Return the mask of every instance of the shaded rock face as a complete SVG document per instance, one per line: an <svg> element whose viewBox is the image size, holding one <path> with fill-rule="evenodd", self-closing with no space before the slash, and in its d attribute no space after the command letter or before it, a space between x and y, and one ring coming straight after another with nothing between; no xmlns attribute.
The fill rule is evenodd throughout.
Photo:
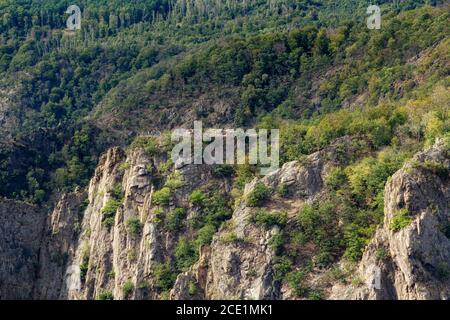
<svg viewBox="0 0 450 320"><path fill-rule="evenodd" d="M40 246L46 218L46 214L37 207L23 203L10 200L0 200L0 299L32 299L35 282L38 270Z"/></svg>
<svg viewBox="0 0 450 320"><path fill-rule="evenodd" d="M68 259L75 253L78 235L81 230L81 222L83 218L83 211L87 194L82 191L78 190L72 193L62 195L46 222L46 226L44 230L39 257L39 266L37 276L35 289L33 295L33 299L58 299L64 290L64 280L66 275Z"/></svg>
<svg viewBox="0 0 450 320"><path fill-rule="evenodd" d="M364 284L358 288L335 286L332 298L369 299L450 299L450 241L449 237L450 207L450 156L442 141L438 141L431 149L416 155L414 159L397 172L387 184L385 191L385 215L384 224L377 232L374 238L366 249L358 271ZM408 217L403 228L395 228L395 223L402 212Z"/></svg>

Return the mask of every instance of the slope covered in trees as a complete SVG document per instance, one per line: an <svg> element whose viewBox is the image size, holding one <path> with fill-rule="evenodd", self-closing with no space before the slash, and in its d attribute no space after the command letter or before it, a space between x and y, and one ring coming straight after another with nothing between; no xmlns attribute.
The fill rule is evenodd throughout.
<svg viewBox="0 0 450 320"><path fill-rule="evenodd" d="M448 6L418 8L427 1L404 1L395 5L385 0L382 31L368 30L365 25L365 10L369 1L266 1L172 1L158 0L136 1L79 1L83 14L83 29L73 34L64 31L68 1L5 1L0 1L0 52L1 92L8 97L0 149L0 195L37 202L47 201L51 192L66 190L87 183L100 153L112 144L127 144L138 134L159 132L181 124L191 125L193 119L202 119L208 124L278 126L287 123L282 158L287 161L322 147L339 135L356 133L335 119L350 119L347 108L369 108L382 104L402 105L409 100L429 99L431 88L448 85ZM386 135L373 137L375 146L388 145L396 126L401 120L388 120L398 115L389 110L389 115L380 115L378 131ZM417 123L415 129L419 141L424 133ZM436 0L433 5L443 4Z"/></svg>

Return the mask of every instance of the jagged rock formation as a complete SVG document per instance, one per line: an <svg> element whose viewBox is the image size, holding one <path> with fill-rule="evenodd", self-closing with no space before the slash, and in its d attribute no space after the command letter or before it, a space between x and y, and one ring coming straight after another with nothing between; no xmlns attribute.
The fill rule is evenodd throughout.
<svg viewBox="0 0 450 320"><path fill-rule="evenodd" d="M82 225L82 233L78 242L78 249L71 264L83 265L87 268L84 283L80 291L68 292L68 297L72 299L93 299L103 292L110 291L116 299L159 299L158 290L152 280L152 274L155 263L164 262L173 255L177 239L174 233L168 232L158 227L156 206L152 205L152 197L155 187L159 184L158 167L164 164L166 159L149 158L143 150L137 149L126 155L120 148L113 148L102 157L89 187L89 202ZM179 169L180 177L184 183L174 193L168 209L174 209L182 204L188 207L188 195L198 187L214 180L206 168L194 166L186 166ZM109 227L105 225L102 211L113 196L111 191L118 186L123 192L123 199L114 217L114 221ZM134 235L127 230L127 222L131 219L138 219L142 229ZM131 283L133 288L132 292L124 293L123 286Z"/></svg>
<svg viewBox="0 0 450 320"><path fill-rule="evenodd" d="M228 194L232 191L230 181L226 178L214 176L209 166L179 165L177 179L182 182L176 187L163 213L152 201L155 191L161 188L175 169L167 170L167 159L161 156L149 156L143 149L134 149L126 152L119 148L112 148L102 156L87 191L79 190L61 197L50 216L34 206L7 200L0 201L0 257L0 298L25 299L94 299L107 293L117 299L159 299L164 297L154 278L155 266L168 261L173 264L174 251L181 232L187 238L192 237L192 231L188 226L180 231L167 230L161 226L160 216L180 207L188 208L187 217L191 218L201 213L189 201L189 195L198 188L213 186ZM385 194L385 220L366 250L357 272L364 284L356 286L333 285L329 299L449 299L448 264L450 260L450 241L448 237L450 186L450 157L442 141L432 148L417 155L387 183ZM246 196L252 192L257 184L262 183L273 190L283 185L288 189L289 197L274 196L264 206L268 212L283 211L288 213L287 229L295 227L295 217L301 205L321 198L324 190L324 179L331 168L348 164L356 154L349 138L342 138L330 147L311 155L302 162L290 162L272 174L247 185L231 216L215 235L211 244L200 248L198 261L188 271L179 273L170 294L170 299L295 299L290 289L274 279L273 263L276 255L270 240L281 231L277 226L268 229L257 225L249 218L255 210L246 204ZM394 230L393 223L400 212L406 213L407 225ZM137 230L130 231L129 220L139 221ZM105 210L112 204L113 216L108 216ZM314 282L318 278L313 276L307 281Z"/></svg>
<svg viewBox="0 0 450 320"><path fill-rule="evenodd" d="M67 275L66 272L69 259L75 252L78 235L81 230L81 223L83 216L85 206L86 192L77 189L75 192L62 195L51 214L46 221L46 226L43 232L43 236L40 247L38 269L35 289L33 294L33 298L38 299L58 299L61 293L65 293L64 281Z"/></svg>
<svg viewBox="0 0 450 320"><path fill-rule="evenodd" d="M273 264L275 253L270 244L272 237L281 231L276 226L267 231L251 222L249 218L254 210L246 205L245 201L240 201L233 213L232 219L218 232L209 248L203 251L199 262L190 271L179 276L171 293L172 299L186 299L193 298L188 294L188 284L193 281L200 286L204 299L287 299L291 297L288 289L282 288L280 284L273 279ZM301 205L318 197L322 191L324 178L331 167L344 164L348 160L347 156L339 157L336 148L342 148L343 154L350 155L355 153L348 138L342 138L330 147L311 155L301 164L296 161L288 163L272 174L261 179L256 179L246 186L242 200L254 190L257 183L261 182L273 189L284 184L289 190L289 199L272 199L267 208L270 212L281 211L286 211L289 216L288 228L295 223L294 219Z"/></svg>
<svg viewBox="0 0 450 320"><path fill-rule="evenodd" d="M378 230L374 238L367 248L359 267L358 272L364 283L359 287L344 288L340 285L335 286L332 298L339 299L450 299L450 236L449 232L450 218L450 153L446 149L443 141L438 141L435 146L424 152L419 153L402 169L396 173L388 183L385 190L385 217L383 226ZM408 214L405 224L400 230L394 227L395 221L402 212Z"/></svg>

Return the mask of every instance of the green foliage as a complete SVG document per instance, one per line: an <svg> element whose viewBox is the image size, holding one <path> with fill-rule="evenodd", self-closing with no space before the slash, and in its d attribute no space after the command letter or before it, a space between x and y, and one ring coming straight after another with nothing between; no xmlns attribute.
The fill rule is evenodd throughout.
<svg viewBox="0 0 450 320"><path fill-rule="evenodd" d="M241 165L237 166L236 172L236 176L234 181L235 185L236 188L240 190L244 189L245 185L248 183L253 179L256 174L256 168L247 164L243 165Z"/></svg>
<svg viewBox="0 0 450 320"><path fill-rule="evenodd" d="M102 222L107 228L111 228L114 225L115 221L115 216L117 211L122 204L121 202L113 198L110 198L107 202L102 210Z"/></svg>
<svg viewBox="0 0 450 320"><path fill-rule="evenodd" d="M121 183L118 183L113 186L113 187L109 192L111 196L115 199L120 200L123 198L123 191Z"/></svg>
<svg viewBox="0 0 450 320"><path fill-rule="evenodd" d="M130 281L126 281L128 282L125 282L122 288L122 293L124 298L128 298L133 292L135 288L134 283Z"/></svg>
<svg viewBox="0 0 450 320"><path fill-rule="evenodd" d="M247 206L252 207L258 207L262 205L268 198L270 194L270 189L264 184L260 182L258 183L257 183L253 190L248 194L246 198L246 202Z"/></svg>
<svg viewBox="0 0 450 320"><path fill-rule="evenodd" d="M225 244L231 244L239 242L240 240L236 233L234 232L227 232L221 236L220 241Z"/></svg>
<svg viewBox="0 0 450 320"><path fill-rule="evenodd" d="M176 279L176 275L172 270L170 265L167 261L166 263L157 263L155 264L153 269L152 276L154 283L155 287L161 292L167 291L171 289Z"/></svg>
<svg viewBox="0 0 450 320"><path fill-rule="evenodd" d="M3 1L0 5L0 72L4 81L0 87L15 88L14 98L23 108L18 127L1 132L7 143L0 142L0 196L42 204L51 199L51 192L71 192L75 187L88 185L100 154L113 145L128 145L143 148L150 157L161 156L171 148L166 136L134 138L138 133L184 122L184 113L192 111L199 117L215 119L206 109L192 107L206 94L214 103L226 99L234 106L224 120L236 124L281 129L281 162L296 160L307 167L306 156L336 143L336 139L344 137L352 142L336 148L336 159L343 168L333 168L324 181L330 194L300 210L297 229L274 236L270 242L278 254L294 254L307 245L314 253L316 266L326 266L343 256L357 262L383 216L383 191L387 180L415 152L449 134L448 55L448 8L421 7L424 1L403 1L393 11L390 3L383 3L383 11L392 13L383 18L383 28L376 33L361 27L367 3L360 1L325 1L319 2L286 0L268 3L264 1L226 2L219 9L212 3L206 13L196 4L189 10L178 10L182 1L146 0L125 4L121 1L84 1L83 31L69 35L63 32L64 24L61 14L67 7L66 1ZM191 223L193 235L180 246L189 263L200 245L209 243L220 225L231 216L229 199L220 193L203 193L199 191L189 199L197 212ZM245 185L256 176L257 166L245 165L234 168L225 165L213 168L214 177L233 178L235 199L239 199ZM110 192L111 198L102 210L104 225L112 227L124 193L118 184ZM153 195L153 204L163 206L170 204L172 192L185 182L174 172L168 178L163 188ZM246 200L249 207L264 206L271 193L264 185L258 185ZM182 230L185 213L175 210L164 217L167 231ZM286 224L284 217L266 213L253 217L258 224L267 227ZM441 164L427 161L420 167L445 178L449 170ZM407 213L394 216L393 229L402 229L411 219ZM82 275L87 273L89 260L88 255L81 263ZM288 189L281 185L276 191L282 198L288 195ZM239 240L233 231L223 237L232 242ZM172 165L169 160L159 172L166 174ZM131 234L142 227L133 222ZM160 289L166 293L170 286L166 285ZM163 215L154 219L162 223Z"/></svg>
<svg viewBox="0 0 450 320"><path fill-rule="evenodd" d="M304 286L303 282L304 282L305 275L304 272L300 271L293 271L286 274L286 282L287 282L289 286L293 291L296 296L301 297L305 296L307 290Z"/></svg>
<svg viewBox="0 0 450 320"><path fill-rule="evenodd" d="M116 183L109 192L111 197L104 206L102 210L102 221L103 225L109 229L114 226L116 213L122 204L123 200L123 193L122 186L120 183Z"/></svg>
<svg viewBox="0 0 450 320"><path fill-rule="evenodd" d="M276 253L282 252L281 251L286 242L286 238L283 232L281 232L272 236L272 237L270 240L269 244L275 252Z"/></svg>
<svg viewBox="0 0 450 320"><path fill-rule="evenodd" d="M129 234L135 236L140 235L142 231L143 227L143 226L139 218L137 217L130 217L126 222L126 227Z"/></svg>
<svg viewBox="0 0 450 320"><path fill-rule="evenodd" d="M195 296L197 294L198 290L197 285L194 281L190 281L188 287L188 292L190 296Z"/></svg>
<svg viewBox="0 0 450 320"><path fill-rule="evenodd" d="M186 238L182 236L179 240L175 249L176 264L178 269L183 272L187 271L198 259L198 255L197 251L194 246L193 243Z"/></svg>
<svg viewBox="0 0 450 320"><path fill-rule="evenodd" d="M325 295L323 291L321 290L311 290L313 291L309 292L308 297L309 300L325 300Z"/></svg>
<svg viewBox="0 0 450 320"><path fill-rule="evenodd" d="M376 252L376 258L378 262L382 262L386 261L389 255L388 254L385 248L378 248Z"/></svg>
<svg viewBox="0 0 450 320"><path fill-rule="evenodd" d="M327 176L325 180L325 185L331 190L337 190L345 184L347 180L347 177L343 169L339 167L334 167Z"/></svg>
<svg viewBox="0 0 450 320"><path fill-rule="evenodd" d="M352 223L345 227L344 233L344 237L346 245L344 256L350 260L356 262L360 260L363 254L364 250L369 242L369 240L375 232L375 226L364 227L359 225L355 223Z"/></svg>
<svg viewBox="0 0 450 320"><path fill-rule="evenodd" d="M175 112L168 120L166 110L180 110L179 105L190 107L194 101L206 93L216 102L224 97L241 107L232 109L226 121L234 117L235 124L249 124L260 118L282 129L282 161L296 160L330 144L339 136L355 136L369 147L380 148L390 144L396 138L407 143L413 135L417 144L431 144L449 131L447 91L445 84L448 46L447 7L423 6L424 1L404 1L393 10L391 2L382 3L383 9L393 13L383 18L383 30L376 33L360 27L365 17L366 3L362 1L320 2L284 0L276 3L260 1L250 3L233 1L219 5L212 3L206 13L196 2L190 10L181 10L182 0L169 4L167 0L148 0L124 4L120 1L83 1L83 30L69 35L61 30L65 28L61 13L67 9L67 2L46 0L39 2L2 2L0 12L0 69L7 86L17 88L17 101L25 107L20 126L3 135L25 144L26 148L2 147L0 151L0 195L40 203L49 199L51 190L70 191L77 186L85 186L91 177L99 155L110 145L126 145L139 132L149 131L148 123L155 122L155 128L180 123L184 111ZM152 155L162 154L171 145L157 138L137 138L135 143ZM237 174L235 185L240 190L254 173L254 167ZM356 101L358 108L337 109ZM407 63L419 54L422 58L418 63ZM205 110L197 110L198 116L209 116ZM419 101L421 109L407 106ZM311 79L318 79L315 86L307 85ZM97 126L100 119L109 125ZM415 74L425 75L418 82ZM393 105L380 106L384 100ZM438 86L443 90L431 93Z"/></svg>
<svg viewBox="0 0 450 320"><path fill-rule="evenodd" d="M154 137L136 137L134 141L132 142L131 147L132 148L140 148L144 149L144 150L149 157L153 157L159 155L161 151L158 140Z"/></svg>
<svg viewBox="0 0 450 320"><path fill-rule="evenodd" d="M315 243L318 247L319 250L316 256L315 263L319 266L328 266L341 249L343 236L341 231L337 224L335 213L336 206L331 199L330 200L312 205L305 204L299 212L297 219L300 229L303 235L303 241Z"/></svg>
<svg viewBox="0 0 450 320"><path fill-rule="evenodd" d="M167 187L172 190L178 189L179 188L185 185L185 182L180 172L176 171L169 175L165 184L165 187Z"/></svg>
<svg viewBox="0 0 450 320"><path fill-rule="evenodd" d="M279 281L283 280L288 273L291 272L292 268L292 262L288 257L284 256L276 256L273 263L273 267L274 277L273 275L274 280Z"/></svg>
<svg viewBox="0 0 450 320"><path fill-rule="evenodd" d="M427 160L423 163L423 167L437 175L444 178L449 176L450 174L450 169L444 164L440 162L428 160Z"/></svg>
<svg viewBox="0 0 450 320"><path fill-rule="evenodd" d="M406 208L404 208L394 213L393 216L392 223L391 221L390 227L393 231L397 232L401 230L410 225L413 220L409 212Z"/></svg>
<svg viewBox="0 0 450 320"><path fill-rule="evenodd" d="M215 226L212 224L208 223L200 229L198 230L197 235L195 242L196 246L199 247L204 245L208 245L212 242L214 234L215 234L217 230Z"/></svg>
<svg viewBox="0 0 450 320"><path fill-rule="evenodd" d="M166 230L171 231L178 231L182 228L184 220L186 217L186 213L187 215L186 209L182 208L176 208L166 216L165 226Z"/></svg>
<svg viewBox="0 0 450 320"><path fill-rule="evenodd" d="M386 182L389 177L399 169L400 169L408 155L407 153L398 152L391 149L387 149L381 152L380 152L377 158L373 158L369 157L364 159L360 162L353 166L348 167L346 171L350 187L355 198L359 201L364 202L369 205L382 209L383 203L378 201L378 195L382 194Z"/></svg>
<svg viewBox="0 0 450 320"><path fill-rule="evenodd" d="M286 212L274 212L270 213L264 210L259 210L256 214L252 215L251 220L254 223L258 225L263 226L267 228L270 228L274 226L278 226L282 227L287 224L288 217Z"/></svg>
<svg viewBox="0 0 450 320"><path fill-rule="evenodd" d="M160 190L154 192L152 196L152 203L156 205L165 206L169 204L170 203L171 195L171 190L167 187L165 187Z"/></svg>
<svg viewBox="0 0 450 320"><path fill-rule="evenodd" d="M277 194L281 197L287 197L289 193L289 187L285 184L280 184L277 188L276 190Z"/></svg>
<svg viewBox="0 0 450 320"><path fill-rule="evenodd" d="M206 195L201 191L200 190L196 190L192 192L189 197L189 201L191 204L192 205L198 207L202 207L204 204L206 199Z"/></svg>
<svg viewBox="0 0 450 320"><path fill-rule="evenodd" d="M87 273L89 269L89 262L90 258L89 251L89 247L84 247L81 255L80 274L80 278L83 283L86 279Z"/></svg>
<svg viewBox="0 0 450 320"><path fill-rule="evenodd" d="M114 300L114 297L112 292L108 290L102 290L97 296L97 300Z"/></svg>

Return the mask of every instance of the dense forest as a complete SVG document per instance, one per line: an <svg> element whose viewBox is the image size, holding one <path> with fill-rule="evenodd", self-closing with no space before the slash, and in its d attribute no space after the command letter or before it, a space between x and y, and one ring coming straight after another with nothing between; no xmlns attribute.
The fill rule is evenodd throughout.
<svg viewBox="0 0 450 320"><path fill-rule="evenodd" d="M152 119L155 107L163 108L168 93L176 91L180 98L176 103L181 108L210 87L234 102L229 121L243 125L254 123L254 119L267 113L289 119L308 118L315 114L337 110L351 98L370 88L369 97L373 105L379 97L399 96L389 87L396 77L406 78L412 73L411 66L402 64L405 60L448 35L446 13L419 13L423 17L418 20L416 11L401 19L395 18L385 29L375 34L364 28L365 1L256 1L152 1L81 1L83 28L75 34L64 30L69 1L1 1L0 38L0 70L3 74L0 88L14 88L13 97L19 107L11 110L19 124L2 132L5 145L1 150L1 195L41 202L52 189L68 190L79 184L86 184L99 153L112 143L114 135L109 133L111 128L97 125L95 120L114 108L121 115L113 119L112 126L122 126L120 143L126 143L136 133L150 131L143 120L139 121L128 115L135 111ZM405 1L387 6L385 19L420 5L420 1ZM318 88L311 89L313 79L328 70L346 64L345 70L320 83ZM358 55L364 49L368 55ZM383 74L378 79L373 73Z"/></svg>

